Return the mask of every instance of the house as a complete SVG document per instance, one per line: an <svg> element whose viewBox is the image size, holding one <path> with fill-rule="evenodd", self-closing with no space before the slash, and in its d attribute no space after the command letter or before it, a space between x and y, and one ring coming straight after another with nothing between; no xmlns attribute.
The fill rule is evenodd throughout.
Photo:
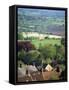
<svg viewBox="0 0 69 90"><path fill-rule="evenodd" d="M59 35L49 34L42 34L38 32L22 32L24 38L28 37L32 37L37 38L40 40L44 39L46 37L50 38L54 38L59 39L57 38L61 39L63 37Z"/></svg>
<svg viewBox="0 0 69 90"><path fill-rule="evenodd" d="M38 71L36 67L34 66L36 65L29 65L28 64L27 69L29 73Z"/></svg>
<svg viewBox="0 0 69 90"><path fill-rule="evenodd" d="M27 69L23 68L18 67L18 77L24 77L26 74L26 70Z"/></svg>
<svg viewBox="0 0 69 90"><path fill-rule="evenodd" d="M45 70L50 71L54 70L53 69L53 67L52 66L48 64L45 69Z"/></svg>

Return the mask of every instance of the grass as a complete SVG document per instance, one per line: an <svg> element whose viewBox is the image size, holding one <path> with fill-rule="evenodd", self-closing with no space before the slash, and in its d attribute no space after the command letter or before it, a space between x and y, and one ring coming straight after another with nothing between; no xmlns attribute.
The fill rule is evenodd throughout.
<svg viewBox="0 0 69 90"><path fill-rule="evenodd" d="M40 45L43 46L49 44L56 45L54 44L61 45L61 40L59 39L46 39L42 40L34 39L32 41L32 45L33 43L36 47L37 49Z"/></svg>

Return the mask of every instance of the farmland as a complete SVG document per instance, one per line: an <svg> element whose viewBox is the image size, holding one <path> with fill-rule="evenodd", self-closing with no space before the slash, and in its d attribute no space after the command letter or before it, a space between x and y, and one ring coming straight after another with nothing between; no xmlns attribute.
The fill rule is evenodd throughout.
<svg viewBox="0 0 69 90"><path fill-rule="evenodd" d="M31 39L32 45L33 43L36 47L37 49L40 45L43 46L49 44L53 45L58 44L56 45L61 45L61 40L59 39L46 39L42 40L34 39L32 41Z"/></svg>

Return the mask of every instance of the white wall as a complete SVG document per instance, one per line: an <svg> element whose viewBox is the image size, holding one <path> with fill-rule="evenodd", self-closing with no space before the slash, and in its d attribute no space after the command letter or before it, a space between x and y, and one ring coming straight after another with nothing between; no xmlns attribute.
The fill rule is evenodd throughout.
<svg viewBox="0 0 69 90"><path fill-rule="evenodd" d="M26 85L14 86L8 83L8 67L9 63L8 65L9 60L8 56L9 52L8 49L9 51L8 46L9 48L8 42L9 44L9 27L8 29L9 25L9 21L8 23L9 18L9 14L8 10L9 11L8 7L13 4L32 5L37 5L44 6L42 5L47 6L62 7L67 7L69 10L69 0L0 0L0 90L59 90L57 89L64 90L68 90L69 86L69 82L61 83L50 83L46 84L48 83L44 84ZM69 14L68 15L69 17ZM69 35L69 32L68 33ZM68 37L69 39L69 36Z"/></svg>

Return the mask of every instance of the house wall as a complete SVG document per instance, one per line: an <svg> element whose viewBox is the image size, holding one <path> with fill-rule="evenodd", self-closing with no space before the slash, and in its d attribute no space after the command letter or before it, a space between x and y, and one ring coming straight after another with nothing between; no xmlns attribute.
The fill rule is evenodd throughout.
<svg viewBox="0 0 69 90"><path fill-rule="evenodd" d="M62 36L54 35L41 34L36 32L23 32L22 31L23 35L24 38L29 37L35 37L40 39L44 39L45 37L54 38L62 38Z"/></svg>

